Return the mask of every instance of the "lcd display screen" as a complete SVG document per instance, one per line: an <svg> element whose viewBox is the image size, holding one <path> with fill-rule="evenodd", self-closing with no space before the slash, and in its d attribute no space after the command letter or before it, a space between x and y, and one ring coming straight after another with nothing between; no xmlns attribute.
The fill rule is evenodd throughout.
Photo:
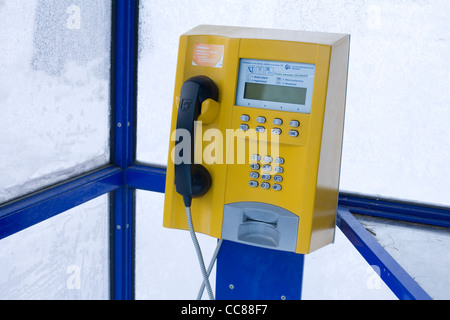
<svg viewBox="0 0 450 320"><path fill-rule="evenodd" d="M247 99L260 100L278 102L294 104L298 104L305 105L307 89L300 87L290 87L284 86L255 83L246 82L245 85L244 98Z"/></svg>
<svg viewBox="0 0 450 320"><path fill-rule="evenodd" d="M279 61L240 58L239 70L236 94L236 105L240 106L293 112L306 113L310 113L311 109L315 72L315 64Z"/></svg>

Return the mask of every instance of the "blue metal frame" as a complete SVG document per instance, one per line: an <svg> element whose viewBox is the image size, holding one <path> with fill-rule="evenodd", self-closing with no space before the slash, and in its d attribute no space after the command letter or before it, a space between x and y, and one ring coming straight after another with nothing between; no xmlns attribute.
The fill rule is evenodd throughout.
<svg viewBox="0 0 450 320"><path fill-rule="evenodd" d="M450 227L450 209L445 207L428 205L395 200L390 200L377 198L366 196L359 196L350 194L342 193L339 198L339 204L350 208L352 213L406 221L437 226Z"/></svg>
<svg viewBox="0 0 450 320"><path fill-rule="evenodd" d="M136 98L136 42L138 0L114 0L113 5L113 18L112 101L111 160L112 164L13 201L0 206L0 239L4 238L106 193L111 193L112 274L111 279L111 299L134 299L134 188L163 193L165 188L166 168L147 166L135 162ZM357 213L450 227L450 209L346 194L340 194L337 225L370 264L379 266L382 278L400 299L429 299L430 297L376 241L351 214ZM218 264L217 293L219 298L247 298L278 299L284 296L288 299L301 297L301 284L303 261L303 256L231 243L224 242ZM263 284L263 290L258 293L255 287L256 271L265 273L262 269L255 269L258 265L252 264L253 272L238 275L234 263L238 263L241 268L248 268L250 260L263 257L266 270L276 270L275 261L283 260L289 268L288 272L295 281L289 282L273 277ZM230 281L236 282L233 291L229 287ZM278 280L284 285L279 286Z"/></svg>
<svg viewBox="0 0 450 320"><path fill-rule="evenodd" d="M112 124L114 130L113 163L124 170L134 162L135 113L136 99L136 45L135 36L137 31L136 20L137 3L133 0L118 0L114 2L115 7L113 11L114 38L113 45L113 62L114 66L112 74L114 85L113 105L114 117ZM115 300L126 300L134 298L134 198L132 189L124 184L113 195L113 241L112 252L113 270L112 293Z"/></svg>

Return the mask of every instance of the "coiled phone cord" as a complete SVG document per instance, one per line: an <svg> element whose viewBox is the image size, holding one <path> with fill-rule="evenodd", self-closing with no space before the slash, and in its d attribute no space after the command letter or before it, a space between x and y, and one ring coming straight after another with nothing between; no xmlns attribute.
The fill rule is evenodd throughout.
<svg viewBox="0 0 450 320"><path fill-rule="evenodd" d="M212 289L209 281L209 277L205 266L202 253L195 232L192 221L190 206L186 206L186 211L187 219L189 230L197 255L201 270L203 278L203 283L205 284L209 297L210 300L214 300L214 297Z"/></svg>

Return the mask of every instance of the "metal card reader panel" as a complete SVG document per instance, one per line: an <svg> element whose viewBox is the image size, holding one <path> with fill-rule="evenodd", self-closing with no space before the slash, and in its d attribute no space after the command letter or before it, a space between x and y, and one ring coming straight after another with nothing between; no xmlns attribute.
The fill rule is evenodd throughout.
<svg viewBox="0 0 450 320"><path fill-rule="evenodd" d="M222 235L223 239L272 249L295 252L296 248L297 237L299 221L299 217L291 212L280 207L264 203L252 202L240 202L228 204L224 206L224 213Z"/></svg>

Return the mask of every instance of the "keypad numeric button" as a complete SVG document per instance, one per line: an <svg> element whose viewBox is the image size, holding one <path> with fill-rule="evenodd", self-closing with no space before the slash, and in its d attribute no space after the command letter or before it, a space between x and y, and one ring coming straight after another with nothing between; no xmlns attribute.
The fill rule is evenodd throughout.
<svg viewBox="0 0 450 320"><path fill-rule="evenodd" d="M273 178L274 181L279 183L283 181L283 177L279 175L275 175Z"/></svg>
<svg viewBox="0 0 450 320"><path fill-rule="evenodd" d="M270 188L270 184L266 182L262 182L264 183L261 183L261 188L265 189L269 189Z"/></svg>
<svg viewBox="0 0 450 320"><path fill-rule="evenodd" d="M280 191L282 189L281 185L277 184L274 184L272 187L272 189L276 191Z"/></svg>
<svg viewBox="0 0 450 320"><path fill-rule="evenodd" d="M261 156L257 154L253 154L251 157L251 160L256 161L260 161L261 157Z"/></svg>
<svg viewBox="0 0 450 320"><path fill-rule="evenodd" d="M278 157L275 159L275 163L277 164L281 164L279 165L284 164L285 161L284 158Z"/></svg>
<svg viewBox="0 0 450 320"><path fill-rule="evenodd" d="M274 159L270 156L264 156L263 159L263 161L267 163L271 163L273 160Z"/></svg>
<svg viewBox="0 0 450 320"><path fill-rule="evenodd" d="M257 172L250 172L250 178L255 179L259 178L259 173Z"/></svg>
<svg viewBox="0 0 450 320"><path fill-rule="evenodd" d="M271 175L269 174L262 174L261 177L262 179L267 181L271 179Z"/></svg>
<svg viewBox="0 0 450 320"><path fill-rule="evenodd" d="M284 172L284 168L280 166L276 167L275 166L274 171L278 173L283 173Z"/></svg>
<svg viewBox="0 0 450 320"><path fill-rule="evenodd" d="M249 186L252 187L257 187L258 186L258 182L253 180L249 181Z"/></svg>
<svg viewBox="0 0 450 320"><path fill-rule="evenodd" d="M272 169L272 167L271 166L266 164L267 165L263 165L262 170L265 171L271 171Z"/></svg>
<svg viewBox="0 0 450 320"><path fill-rule="evenodd" d="M260 169L260 165L257 163L254 163L250 164L251 169L254 170L258 170Z"/></svg>

